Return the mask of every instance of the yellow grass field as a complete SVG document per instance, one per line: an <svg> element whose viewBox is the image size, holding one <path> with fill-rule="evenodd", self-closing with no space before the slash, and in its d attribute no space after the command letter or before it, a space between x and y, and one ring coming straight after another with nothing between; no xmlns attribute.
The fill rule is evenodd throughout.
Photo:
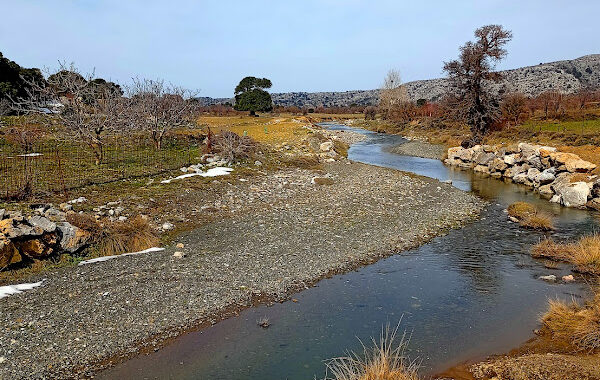
<svg viewBox="0 0 600 380"><path fill-rule="evenodd" d="M223 130L228 130L236 133L242 135L246 134L257 141L274 145L286 143L293 144L301 141L307 135L308 131L303 127L311 124L307 118L302 116L292 117L281 116L281 117L262 116L258 117L244 116L203 116L198 119L198 124L202 127L210 127L213 132L217 133Z"/></svg>

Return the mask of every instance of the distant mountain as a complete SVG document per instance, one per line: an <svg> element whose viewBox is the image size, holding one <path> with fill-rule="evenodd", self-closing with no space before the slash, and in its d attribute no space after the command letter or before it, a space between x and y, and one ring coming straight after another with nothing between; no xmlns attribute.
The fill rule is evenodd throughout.
<svg viewBox="0 0 600 380"><path fill-rule="evenodd" d="M600 54L582 56L576 59L546 63L542 63L538 65L503 71L504 79L501 83L492 85L496 91L517 92L532 96L536 96L545 91L556 90L565 93L573 93L583 87L600 88ZM300 92L276 93L272 94L273 101L276 105L306 107L363 105L374 105L378 103L379 90L360 90L340 92ZM437 100L447 91L449 84L446 78L432 79L409 82L405 84L410 98L414 101L418 99ZM233 103L233 99L226 99L200 98L205 105L229 102Z"/></svg>

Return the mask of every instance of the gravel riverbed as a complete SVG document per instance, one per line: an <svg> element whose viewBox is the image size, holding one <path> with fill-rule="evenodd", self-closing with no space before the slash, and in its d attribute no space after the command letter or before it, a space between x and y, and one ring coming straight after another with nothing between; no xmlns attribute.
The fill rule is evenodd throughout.
<svg viewBox="0 0 600 380"><path fill-rule="evenodd" d="M301 169L285 169L272 176L257 176L233 186L222 194L223 203L233 202L240 208L182 236L164 251L125 257L99 263L61 269L31 278L28 282L45 279L42 287L0 299L0 379L63 378L92 376L95 371L146 349L152 349L187 330L215 322L257 302L279 301L327 276L349 270L420 244L476 217L484 203L475 196L434 180L345 160L328 164L319 176L331 178L330 185L313 185L314 172ZM185 258L173 257L175 251L184 252ZM177 248L175 243L182 243L184 248Z"/></svg>
<svg viewBox="0 0 600 380"><path fill-rule="evenodd" d="M388 150L393 153L418 157L424 158L437 159L442 159L446 150L443 145L432 144L425 142L416 140L412 140L400 145L398 145Z"/></svg>

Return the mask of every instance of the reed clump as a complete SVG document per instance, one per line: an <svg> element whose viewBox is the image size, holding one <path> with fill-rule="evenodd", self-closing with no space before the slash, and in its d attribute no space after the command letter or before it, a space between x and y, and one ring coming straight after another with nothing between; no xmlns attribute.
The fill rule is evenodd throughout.
<svg viewBox="0 0 600 380"><path fill-rule="evenodd" d="M382 331L378 341L373 338L370 347L363 346L363 351L362 356L351 351L347 356L331 359L326 363L327 369L327 375L326 380L419 380L417 372L419 366L413 361L408 360L405 355L405 351L408 343L405 332L398 338L397 334L398 330L398 326L392 329L388 324Z"/></svg>

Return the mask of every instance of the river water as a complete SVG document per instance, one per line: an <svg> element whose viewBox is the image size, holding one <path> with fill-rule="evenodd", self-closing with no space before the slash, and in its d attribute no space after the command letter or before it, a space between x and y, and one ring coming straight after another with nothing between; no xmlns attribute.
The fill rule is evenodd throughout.
<svg viewBox="0 0 600 380"><path fill-rule="evenodd" d="M440 161L387 153L387 148L406 142L398 136L362 131L368 139L352 146L348 158L359 162L388 167L442 180L451 180L454 186L466 191L471 191L490 202L477 221L419 247L349 273L320 281L316 286L296 294L293 301L247 309L239 315L202 330L185 334L166 347L154 353L136 357L100 374L98 378L199 379L321 379L325 374L324 360L345 354L347 350L361 351L361 344L378 335L386 322L395 326L402 317L401 328L411 335L408 356L421 362L421 372L426 376L464 361L481 359L488 355L505 352L518 346L531 337L549 298L578 299L586 294L586 286L579 284L548 283L537 278L541 275L554 274L558 277L570 273L569 267L561 265L558 269L546 269L541 262L530 258L529 247L545 237L544 233L525 230L508 221L504 210L511 202L522 201L533 203L555 215L555 240L574 238L597 229L596 216L591 212L564 208L547 202L523 187L444 166ZM272 327L264 329L257 326L257 320L264 316L269 318ZM332 129L350 129L341 125L327 124Z"/></svg>

